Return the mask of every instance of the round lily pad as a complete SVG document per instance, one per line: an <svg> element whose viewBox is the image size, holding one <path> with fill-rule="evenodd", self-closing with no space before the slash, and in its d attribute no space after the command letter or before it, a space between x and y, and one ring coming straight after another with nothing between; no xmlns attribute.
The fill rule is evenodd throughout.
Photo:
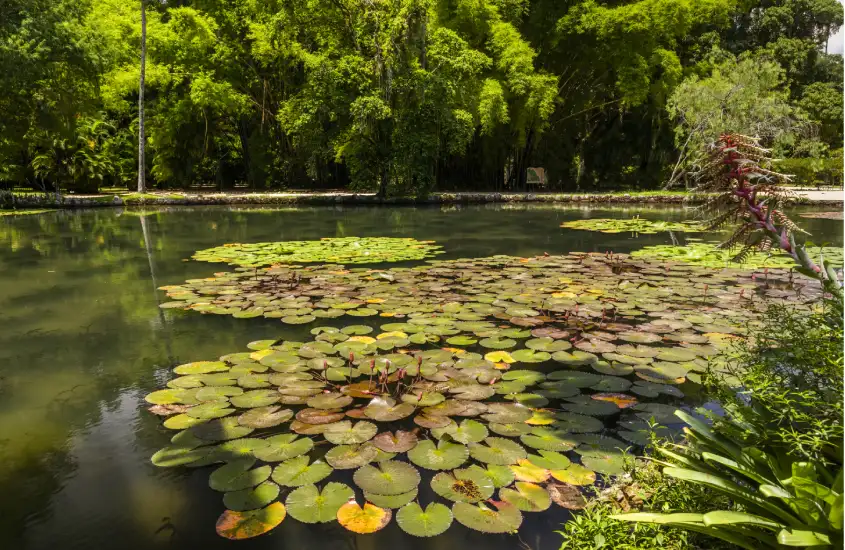
<svg viewBox="0 0 845 550"><path fill-rule="evenodd" d="M420 481L420 474L414 467L406 463L389 460L380 462L376 465L364 465L355 472L353 477L355 484L365 491L381 495L395 495L408 492L416 488Z"/></svg>
<svg viewBox="0 0 845 550"><path fill-rule="evenodd" d="M253 428L240 425L236 417L227 417L213 420L190 427L191 432L199 438L208 441L222 441L235 439L247 436L255 430Z"/></svg>
<svg viewBox="0 0 845 550"><path fill-rule="evenodd" d="M580 388L588 387L598 382L601 378L600 376L589 372L574 371L566 371L561 370L548 373L547 380L558 382L560 386L568 386Z"/></svg>
<svg viewBox="0 0 845 550"><path fill-rule="evenodd" d="M496 434L508 437L517 437L529 433L532 429L531 425L524 423L520 423L504 424L491 422L488 425L489 430Z"/></svg>
<svg viewBox="0 0 845 550"><path fill-rule="evenodd" d="M343 421L333 424L329 424L323 433L324 437L330 442L337 445L344 444L359 444L368 441L374 437L378 431L377 426L371 422L361 421L354 424L349 421Z"/></svg>
<svg viewBox="0 0 845 550"><path fill-rule="evenodd" d="M551 499L547 491L541 486L534 483L524 482L519 481L515 483L515 489L506 488L500 489L499 494L502 500L511 504L523 511L536 512L540 512L548 509L551 505Z"/></svg>
<svg viewBox="0 0 845 550"><path fill-rule="evenodd" d="M300 438L294 434L281 434L264 439L266 446L256 450L254 453L255 457L266 462L282 462L305 454L311 451L313 447L313 441L309 438Z"/></svg>
<svg viewBox="0 0 845 550"><path fill-rule="evenodd" d="M204 447L200 448L177 446L170 446L159 450L151 457L151 462L158 467L173 467L187 465L207 458L213 449Z"/></svg>
<svg viewBox="0 0 845 550"><path fill-rule="evenodd" d="M304 523L326 523L336 521L337 513L341 506L354 497L354 491L344 483L330 482L321 490L312 484L300 486L290 493L285 502L288 511L293 518Z"/></svg>
<svg viewBox="0 0 845 550"><path fill-rule="evenodd" d="M223 492L236 491L254 487L264 482L270 477L271 471L271 466L262 466L254 469L250 469L254 463L254 459L244 459L230 462L216 469L209 477L209 485L212 489Z"/></svg>
<svg viewBox="0 0 845 550"><path fill-rule="evenodd" d="M453 422L445 427L432 429L432 434L439 439L443 437L447 433L455 442L466 444L473 443L477 443L485 439L488 435L488 431L486 427L478 421L472 420L464 420L459 425Z"/></svg>
<svg viewBox="0 0 845 550"><path fill-rule="evenodd" d="M508 502L496 502L472 504L457 501L453 506L452 510L455 520L468 528L485 533L508 533L517 531L522 522L522 516L518 508Z"/></svg>
<svg viewBox="0 0 845 550"><path fill-rule="evenodd" d="M337 512L337 520L344 528L355 533L362 534L368 534L376 532L382 529L389 523L392 516L391 510L378 507L369 503L365 503L363 507L359 506L355 500L350 500L339 508Z"/></svg>
<svg viewBox="0 0 845 550"><path fill-rule="evenodd" d="M624 473L625 467L625 453L617 451L604 450L598 449L581 452L581 462L587 468L596 472L608 475L618 475Z"/></svg>
<svg viewBox="0 0 845 550"><path fill-rule="evenodd" d="M297 456L283 462L276 466L272 473L272 480L282 486L298 487L299 486L316 483L329 476L332 472L332 467L321 460L317 460L310 464L308 456Z"/></svg>
<svg viewBox="0 0 845 550"><path fill-rule="evenodd" d="M584 433L601 431L604 427L602 421L592 417L580 414L562 412L556 415L556 421L554 425L555 428L561 430L571 433Z"/></svg>
<svg viewBox="0 0 845 550"><path fill-rule="evenodd" d="M296 419L303 423L315 425L326 424L334 424L344 419L345 415L341 409L325 409L307 408L299 411L296 415Z"/></svg>
<svg viewBox="0 0 845 550"><path fill-rule="evenodd" d="M451 526L453 519L451 510L445 505L434 502L428 504L424 511L416 501L400 508L396 515L396 521L401 529L412 536L421 537L433 537L442 534Z"/></svg>
<svg viewBox="0 0 845 550"><path fill-rule="evenodd" d="M463 464L467 459L469 455L469 450L466 446L442 440L436 445L430 440L420 441L414 448L406 453L410 461L418 466L431 470L445 470L457 468Z"/></svg>
<svg viewBox="0 0 845 550"><path fill-rule="evenodd" d="M449 473L445 472L440 472L431 479L431 488L439 495L447 499L458 502L468 502L473 503L488 499L493 495L495 488L492 480L482 471L474 469L457 469Z"/></svg>
<svg viewBox="0 0 845 550"><path fill-rule="evenodd" d="M417 445L418 439L416 435L412 432L398 430L394 433L388 432L379 433L370 442L379 449L386 452L400 453L409 451Z"/></svg>
<svg viewBox="0 0 845 550"><path fill-rule="evenodd" d="M350 469L357 468L374 461L379 456L379 449L367 443L358 445L339 445L334 447L327 452L324 459L335 469Z"/></svg>
<svg viewBox="0 0 845 550"><path fill-rule="evenodd" d="M529 459L519 459L517 465L510 465L510 468L514 474L515 479L519 481L537 483L541 483L547 480L550 474L546 468L540 467L534 464Z"/></svg>
<svg viewBox="0 0 845 550"><path fill-rule="evenodd" d="M350 396L335 392L331 392L329 393L322 393L314 396L308 399L307 403L309 407L320 409L339 409L347 406L351 404L354 399Z"/></svg>
<svg viewBox="0 0 845 550"><path fill-rule="evenodd" d="M549 428L540 426L533 428L530 434L520 436L520 441L527 446L538 450L561 451L569 451L577 445L568 432L560 429Z"/></svg>
<svg viewBox="0 0 845 550"><path fill-rule="evenodd" d="M267 428L276 426L292 418L294 412L289 409L281 409L277 406L270 406L266 407L253 408L242 414L237 418L240 425L252 428Z"/></svg>
<svg viewBox="0 0 845 550"><path fill-rule="evenodd" d="M581 486L594 484L596 478L594 472L579 464L573 463L568 468L561 470L555 470L551 471L551 475L557 480L570 485L576 485Z"/></svg>
<svg viewBox="0 0 845 550"><path fill-rule="evenodd" d="M545 380L546 376L541 372L526 370L509 370L502 375L502 379L508 381L517 381L527 386L537 384Z"/></svg>
<svg viewBox="0 0 845 550"><path fill-rule="evenodd" d="M471 444L469 450L471 456L476 460L489 464L507 465L516 463L519 458L526 458L527 454L525 450L518 444L510 440L498 437L488 437L481 443Z"/></svg>
<svg viewBox="0 0 845 550"><path fill-rule="evenodd" d="M286 510L282 502L274 502L268 506L260 509L240 512L231 510L224 511L217 521L216 530L219 535L232 540L241 540L261 535L273 529L283 521L286 515Z"/></svg>
<svg viewBox="0 0 845 550"><path fill-rule="evenodd" d="M232 492L228 492L224 495L223 502L226 507L231 510L238 511L254 510L265 506L271 503L278 497L279 491L279 486L271 481L266 481L254 488L248 488Z"/></svg>
<svg viewBox="0 0 845 550"><path fill-rule="evenodd" d="M416 390L415 391L402 395L401 398L403 402L419 407L425 407L435 405L445 400L445 398L441 393L417 390Z"/></svg>
<svg viewBox="0 0 845 550"><path fill-rule="evenodd" d="M250 391L230 398L231 405L241 408L247 408L266 407L279 401L279 394L276 390L268 389L264 390L260 389Z"/></svg>
<svg viewBox="0 0 845 550"><path fill-rule="evenodd" d="M539 450L539 455L529 455L527 460L536 466L542 468L549 470L558 470L567 468L571 463L568 457L558 452L553 451Z"/></svg>

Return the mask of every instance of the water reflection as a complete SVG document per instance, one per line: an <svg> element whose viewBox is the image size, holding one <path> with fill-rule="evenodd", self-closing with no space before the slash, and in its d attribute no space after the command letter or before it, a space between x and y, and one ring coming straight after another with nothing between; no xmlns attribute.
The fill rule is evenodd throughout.
<svg viewBox="0 0 845 550"><path fill-rule="evenodd" d="M266 319L240 319L158 309L162 295L155 288L226 269L219 265L182 261L196 250L230 242L315 239L327 236L404 236L438 241L446 247L443 259L501 254L528 255L591 251L627 252L645 245L672 243L673 235L607 235L559 229L560 222L587 217L630 217L682 220L691 216L682 208L521 205L372 208L338 207L288 208L225 207L173 208L146 211L105 209L0 219L0 443L0 545L4 548L52 548L58 543L71 548L231 548L231 543L216 536L213 525L222 508L221 496L207 487L208 470L161 470L150 465L148 457L168 440L159 420L144 412L142 395L162 385L172 364L214 357L243 347L247 341L274 337L299 338L307 330ZM449 550L479 545L510 550L521 542L510 536L481 536L457 525L435 540L415 540L403 535L395 524L373 536L355 537L336 525L310 526L289 520L267 536L238 544L239 548L385 549L398 545L407 548ZM568 514L558 509L552 514L526 514L520 537L527 548L558 548L559 538L553 532ZM842 246L842 221L801 219L816 240Z"/></svg>

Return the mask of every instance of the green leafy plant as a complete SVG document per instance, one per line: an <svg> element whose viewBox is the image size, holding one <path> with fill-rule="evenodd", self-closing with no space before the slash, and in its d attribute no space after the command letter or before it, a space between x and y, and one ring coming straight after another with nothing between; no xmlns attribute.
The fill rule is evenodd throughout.
<svg viewBox="0 0 845 550"><path fill-rule="evenodd" d="M823 546L842 547L842 517L843 513L842 470L834 474L821 464L795 460L784 453L770 453L755 447L744 447L721 430L715 431L704 422L679 410L675 415L688 424L686 444L657 447L658 452L668 459L663 471L665 475L704 486L733 500L737 506L733 509L701 513L680 512L676 513L641 512L613 515L614 519L680 527L710 535L746 549Z"/></svg>

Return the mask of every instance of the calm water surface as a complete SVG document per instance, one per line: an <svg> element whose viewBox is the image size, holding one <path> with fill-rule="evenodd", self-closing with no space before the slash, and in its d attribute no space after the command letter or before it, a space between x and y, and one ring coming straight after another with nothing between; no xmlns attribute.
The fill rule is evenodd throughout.
<svg viewBox="0 0 845 550"><path fill-rule="evenodd" d="M564 510L526 515L519 537L478 535L456 524L443 536L426 540L405 536L394 523L376 535L354 536L337 525L312 526L289 520L267 535L237 544L216 536L213 525L223 509L221 494L207 488L208 469L160 469L151 465L148 458L173 435L160 426L160 419L146 412L143 395L164 385L172 366L241 350L249 341L268 338L301 339L306 327L289 327L267 318L246 319L161 310L156 305L166 297L155 288L227 269L221 265L183 261L196 250L231 242L313 239L346 236L406 236L440 242L447 252L440 259L506 254L524 256L585 251L629 252L647 244L672 244L673 235L607 235L558 228L562 221L592 217L643 217L668 220L687 220L691 214L679 208L595 208L499 205L495 206L432 208L300 208L264 209L203 207L153 211L110 209L0 218L0 549L152 549L156 548L251 549L459 549L481 544L490 549L513 549L521 543L534 550L559 547L559 536L553 532L568 516ZM842 247L842 221L802 220L802 226L813 232L815 241Z"/></svg>

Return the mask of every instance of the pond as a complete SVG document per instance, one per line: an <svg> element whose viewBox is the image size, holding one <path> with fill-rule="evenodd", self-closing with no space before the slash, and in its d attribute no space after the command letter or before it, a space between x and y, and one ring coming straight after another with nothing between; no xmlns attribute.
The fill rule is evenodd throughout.
<svg viewBox="0 0 845 550"><path fill-rule="evenodd" d="M221 494L208 487L209 468L156 468L149 459L171 436L143 398L173 378L173 366L245 350L248 342L266 339L304 339L319 321L299 326L264 317L241 319L158 308L170 299L157 288L231 269L222 264L187 261L195 251L235 242L310 240L326 237L407 237L434 241L444 249L438 260L504 255L525 257L586 252L628 253L648 245L672 244L683 237L676 233L608 234L560 228L561 223L588 218L642 218L680 222L692 216L682 208L524 206L495 205L439 208L237 208L215 207L163 209L149 212L109 209L0 218L0 454L0 547L17 549L78 548L230 548L233 544L246 548L435 548L444 550L482 543L489 548L553 549L560 545L555 531L570 513L556 505L544 514L527 514L518 535L483 535L455 524L444 534L427 540L406 536L394 522L374 535L354 535L335 524L311 525L288 519L267 535L237 543L218 537L213 526L223 509ZM842 221L822 219L800 219L816 243L842 248ZM340 323L378 326L384 319L357 318ZM686 390L688 403L699 404L695 390ZM411 261L391 265L414 266L423 262Z"/></svg>

